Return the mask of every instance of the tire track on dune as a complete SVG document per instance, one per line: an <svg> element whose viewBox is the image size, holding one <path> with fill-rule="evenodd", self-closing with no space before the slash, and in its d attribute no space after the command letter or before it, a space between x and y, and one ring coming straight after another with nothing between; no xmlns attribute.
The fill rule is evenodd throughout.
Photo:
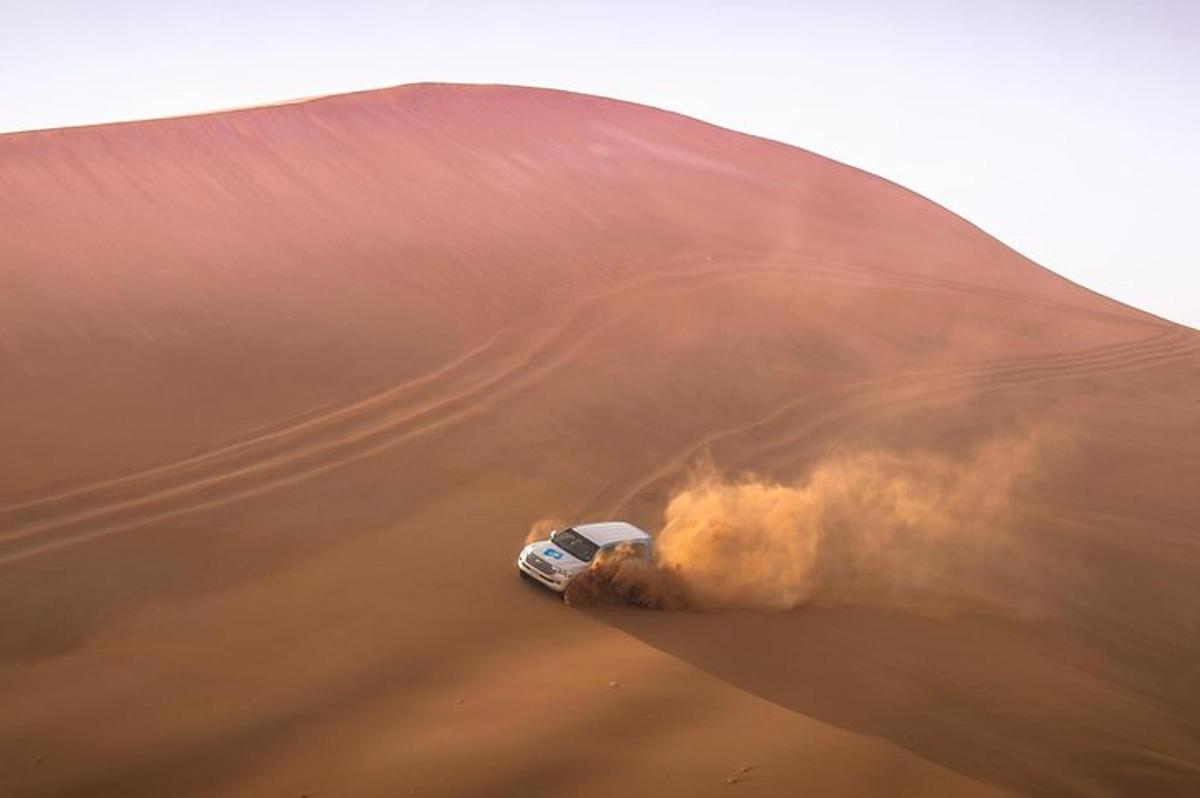
<svg viewBox="0 0 1200 798"><path fill-rule="evenodd" d="M895 413L909 410L931 401L944 401L957 392L968 392L976 395L1013 388L1018 389L1033 385L1072 379L1085 379L1089 377L1118 375L1179 361L1185 358L1200 356L1200 346L1192 350L1162 357L1155 360L1110 370L1096 369L1076 375L1044 376L1013 383L999 382L984 385L952 384L925 391L919 390L869 401L861 401L839 412L829 414L768 443L750 447L739 452L735 461L762 463L785 448L799 445L820 433L839 428L854 427L853 420L867 413Z"/></svg>
<svg viewBox="0 0 1200 798"><path fill-rule="evenodd" d="M908 387L903 393L871 398L865 397L840 411L813 420L811 424L744 451L738 457L739 462L760 462L771 453L811 440L816 433L837 427L842 422L874 412L903 412L931 402L944 401L958 394L980 395L1001 390L1019 389L1042 384L1095 377L1107 377L1156 367L1200 356L1200 343L1193 340L1150 350L1143 350L1107 360L1090 360L1070 369L1053 368L1047 373L1047 366L1037 366L1027 370L988 371L983 370L968 372L944 383L925 386L919 385Z"/></svg>
<svg viewBox="0 0 1200 798"><path fill-rule="evenodd" d="M585 299L552 334L540 337L537 345L511 359L502 371L475 381L468 387L362 429L335 430L332 439L319 438L303 448L287 450L265 459L147 493L134 491L130 497L29 524L0 536L0 563L9 563L139 526L256 495L306 479L479 414L572 361L582 348L646 303L674 293L686 293L745 276L741 268L716 268L699 271L650 275ZM592 319L588 309L605 310L610 300L630 295L636 300L633 306ZM646 291L647 284L668 282L663 290ZM684 285L672 286L670 282L683 280Z"/></svg>
<svg viewBox="0 0 1200 798"><path fill-rule="evenodd" d="M190 468L198 468L279 440L288 438L339 420L356 412L368 411L375 406L407 394L452 373L490 350L496 341L508 328L503 327L493 332L485 341L454 360L431 372L347 404L298 416L271 427L259 433L198 454L138 471L76 486L59 492L22 500L0 508L0 514L18 514L130 484L170 476Z"/></svg>
<svg viewBox="0 0 1200 798"><path fill-rule="evenodd" d="M737 458L744 462L777 449L796 444L820 430L861 413L880 408L905 410L963 390L983 392L1093 376L1107 376L1163 365L1187 358L1200 357L1200 337L1178 327L1136 341L1098 347L1074 353L1061 353L1031 358L994 360L973 364L907 371L856 382L789 400L750 422L711 432L692 442L637 479L632 485L607 488L585 504L582 517L587 517L596 507L603 506L606 517L615 517L640 494L691 466L700 454L719 441L768 430L771 425L804 408L847 397L848 401L810 418L801 427L791 429L786 436L749 449ZM880 397L874 394L896 383L907 392ZM948 381L931 385L925 381L940 379Z"/></svg>
<svg viewBox="0 0 1200 798"><path fill-rule="evenodd" d="M388 404L443 379L454 377L456 373L495 350L498 341L522 322L543 312L539 309L524 313L493 331L484 341L451 361L427 373L345 404L335 405L329 409L301 414L258 433L198 454L130 473L74 486L57 492L24 499L0 507L0 516L32 510L112 488L146 481L158 477L168 478L189 468L200 468L228 457L314 430L375 409L387 409ZM642 283L663 277L663 273L655 273L616 285L582 300L581 304L614 294L635 289ZM692 271L681 271L668 274L687 275ZM711 267L703 272L713 271L716 267Z"/></svg>
<svg viewBox="0 0 1200 798"><path fill-rule="evenodd" d="M0 508L0 515L12 515L45 507L68 500L82 498L108 489L149 482L160 477L169 478L190 468L202 468L211 464L223 469L230 458L240 456L253 457L259 453L258 449L277 442L288 444L291 439L308 432L318 432L335 423L356 420L373 411L387 412L393 409L392 403L442 380L473 378L469 372L462 373L463 368L495 351L499 340L507 333L511 333L516 324L509 323L494 331L485 341L452 361L426 374L347 404L336 406L326 411L301 416L299 420L200 454L140 471L74 487L64 491L25 500ZM666 278L725 273L726 269L709 269L695 272L685 271L647 275L630 282L620 284L580 301L581 305L636 290L646 283ZM565 316L560 327L547 326L548 333L541 336L535 345L543 345L572 320ZM538 310L523 314L517 321L540 315L544 311Z"/></svg>
<svg viewBox="0 0 1200 798"><path fill-rule="evenodd" d="M15 505L5 510L50 511L50 518L35 518L0 534L0 563L12 562L142 525L217 506L283 487L443 428L480 413L571 361L584 346L635 310L636 306L591 324L590 312L631 294L637 301L703 289L725 280L770 276L822 280L835 276L851 276L856 282L870 275L849 270L780 268L726 261L718 267L645 274L578 300L526 348L500 355L499 342L512 325L503 326L482 343L433 372L286 427L193 458ZM446 390L413 407L405 404L426 389L442 387ZM1109 357L1123 346L1145 345L1137 342L1107 348ZM492 355L479 369L471 370L474 363ZM664 290L645 291L666 282ZM84 506L73 510L69 506L81 500ZM1082 353L1057 357L1081 358Z"/></svg>
<svg viewBox="0 0 1200 798"><path fill-rule="evenodd" d="M1127 352L1139 352L1147 346L1155 346L1178 335L1176 331L1168 331L1136 341L1099 347L1074 353L1063 353L1019 360L1005 359L972 364L898 372L871 379L858 381L798 397L774 408L765 415L751 422L711 433L692 443L646 477L643 482L651 484L681 470L700 453L719 440L767 427L785 415L810 404L825 402L860 391L885 388L892 383L926 379L959 373L966 369L985 369L1013 364L1034 363L1041 367L1051 367L1061 362L1087 362L1102 358L1108 359L1125 356ZM639 483L608 506L608 514L617 512L648 485ZM826 418L835 419L848 412L843 406L833 411L828 411L810 422L811 426L822 424ZM611 486L588 502L585 508L590 509L600 504L615 492Z"/></svg>
<svg viewBox="0 0 1200 798"><path fill-rule="evenodd" d="M1113 322L1146 327L1159 327L1163 322L1152 318L1141 318L1116 312L1090 308L1050 299L1029 296L1005 289L982 286L946 278L938 278L926 275L908 274L891 269L880 269L876 272L865 272L876 275L880 285L910 289L916 291L930 291L977 296L1021 304L1036 308L1063 312L1105 322Z"/></svg>
<svg viewBox="0 0 1200 798"><path fill-rule="evenodd" d="M924 275L906 274L893 270L884 270L890 283L922 289L975 295L1018 303L1041 309L1064 312L1097 320L1149 327L1158 327L1162 322L1153 318L1140 318L1130 314L1085 307L1047 298L1033 297L1004 289L976 285L961 281Z"/></svg>
<svg viewBox="0 0 1200 798"><path fill-rule="evenodd" d="M766 255L745 253L743 257L758 263L775 263L800 267L806 272L817 271L851 277L857 280L855 284L870 287L898 288L916 291L924 290L983 297L1008 301L1039 308L1065 312L1098 320L1147 327L1160 327L1164 322L1150 317L1143 318L1129 313L1089 308L1057 300L1032 296L1001 288L978 285L964 281L905 272L884 267L867 267L846 265L847 261L832 262L828 259L811 254L784 253Z"/></svg>
<svg viewBox="0 0 1200 798"><path fill-rule="evenodd" d="M980 394L996 390L1040 384L1048 382L1125 373L1197 356L1200 352L1200 342L1191 341L1173 345L1166 343L1149 349L1127 350L1112 357L1101 359L1092 356L1082 359L1077 367L1065 371L1060 365L1038 364L1027 369L1015 367L1008 369L970 368L957 375L933 375L953 378L942 384L902 386L904 393L857 397L851 402L813 417L800 427L792 429L785 435L743 451L736 459L740 462L757 462L770 453L799 443L848 419L873 411L904 411L932 401L943 400L958 392L966 391ZM931 374L903 375L909 380L928 380ZM866 390L877 390L887 386L871 384ZM978 378L981 373L995 375L983 380ZM1168 335L1168 339L1180 337Z"/></svg>
<svg viewBox="0 0 1200 798"><path fill-rule="evenodd" d="M211 480L238 470L240 462L249 468L281 452L292 450L307 436L319 437L334 425L359 423L372 415L393 415L401 403L445 382L485 378L471 372L476 363L503 350L497 343L523 320L541 312L532 311L494 331L487 339L456 359L424 375L344 405L301 417L296 421L210 451L145 470L79 486L50 495L33 498L0 508L0 517L7 517L6 530L0 534L0 542L24 535L30 520L54 512L55 506L71 502L105 505L104 492L137 490L143 493L171 491L182 485L202 485ZM765 267L734 259L711 266L711 258L703 257L706 268L652 273L605 289L576 303L580 311L590 304L626 294L663 279L728 275L774 276L831 282L841 276L851 277L851 285L861 285L865 275L852 270L812 267L797 269L793 260L784 267ZM571 316L564 316L560 329L552 329L539 343L544 346L572 322ZM698 262L702 256L694 255L672 259L676 263Z"/></svg>
<svg viewBox="0 0 1200 798"><path fill-rule="evenodd" d="M747 272L765 276L773 275L817 281L829 284L870 288L893 288L918 293L947 293L1015 302L1037 308L1064 312L1097 320L1154 329L1161 329L1172 324L1152 317L1141 317L1127 313L1088 308L1056 300L1029 296L1021 293L951 279L906 273L883 267L865 267L831 264L828 259L805 255L774 255L746 254L736 258L723 258L722 262L740 263ZM668 259L672 262L687 262L701 258L712 263L710 256L691 254Z"/></svg>
<svg viewBox="0 0 1200 798"><path fill-rule="evenodd" d="M130 499L102 505L98 508L72 514L67 519L57 518L48 521L9 527L11 531L0 534L0 544L29 537L65 523L90 520L104 513L131 508L151 500L186 492L191 492L215 482L223 482L248 471L257 471L276 464L280 459L292 459L291 455L252 462L242 469L222 468L213 476L196 478L155 491L149 498ZM606 290L579 303L581 307L590 303L596 304L610 298L637 292L647 284L684 278L714 281L764 275L763 271L733 266L690 271L651 274ZM356 403L350 408L342 408L296 427L300 432L309 427L321 427L320 422L342 415L348 410L374 403L369 399ZM476 383L466 393L473 393L492 386L499 379L492 377ZM704 289L709 283L698 283L690 286L686 285L674 292ZM159 476L164 472L174 470L179 466L167 466L150 471L149 476ZM516 366L510 367L507 371L516 372L522 370L534 358L530 356ZM424 378L419 378L416 383L429 382L431 377L451 370L449 365ZM458 362L465 362L487 345L482 345L473 352L460 358ZM289 429L262 437L268 440L282 437ZM557 329L559 334L573 322L573 316ZM125 477L115 481L125 485L134 481L134 477ZM412 413L398 420L403 421L428 410L422 407L419 412ZM650 292L647 297L660 297L669 292ZM88 490L82 488L71 492L75 496ZM792 275L795 271L788 269L777 273ZM214 455L196 459L207 461L215 459ZM611 320L601 326L605 329L613 325ZM395 426L396 418L385 424ZM458 394L450 399L460 399L464 394ZM550 340L556 336L550 335L543 338ZM589 335L588 340L596 336Z"/></svg>

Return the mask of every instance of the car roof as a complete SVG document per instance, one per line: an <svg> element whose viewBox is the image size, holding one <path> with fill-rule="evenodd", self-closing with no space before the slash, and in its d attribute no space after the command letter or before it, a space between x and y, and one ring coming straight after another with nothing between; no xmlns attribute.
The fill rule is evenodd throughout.
<svg viewBox="0 0 1200 798"><path fill-rule="evenodd" d="M622 541L645 539L650 539L649 534L633 525L625 522L615 521L611 522L599 522L574 525L572 528L589 540L601 546Z"/></svg>

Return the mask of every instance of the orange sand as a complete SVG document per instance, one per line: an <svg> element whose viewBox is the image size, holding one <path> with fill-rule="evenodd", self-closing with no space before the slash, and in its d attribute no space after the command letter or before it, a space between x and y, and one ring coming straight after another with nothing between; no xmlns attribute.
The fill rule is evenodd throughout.
<svg viewBox="0 0 1200 798"><path fill-rule="evenodd" d="M731 795L1200 795L1200 335L1081 289L1026 260L951 213L891 183L803 151L628 103L533 89L423 85L206 116L0 136L0 794L7 796ZM919 585L986 571L987 603L962 607L934 589L900 605L869 591L832 596L786 612L673 613L568 607L517 579L511 560L534 519L624 517L656 530L668 499L696 462L797 486L832 456L869 452L971 463L969 451L1020 430L1037 432L1040 452L1006 493L1006 548L981 559L970 514L938 541Z"/></svg>

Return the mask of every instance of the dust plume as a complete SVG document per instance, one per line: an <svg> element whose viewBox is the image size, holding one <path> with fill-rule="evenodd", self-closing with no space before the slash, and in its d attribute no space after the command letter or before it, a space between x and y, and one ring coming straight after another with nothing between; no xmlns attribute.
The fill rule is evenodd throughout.
<svg viewBox="0 0 1200 798"><path fill-rule="evenodd" d="M567 597L572 604L592 604L619 601L661 608L787 610L810 602L872 604L940 611L963 605L1011 603L1013 573L1019 571L1021 551L1011 536L1011 497L1016 483L1033 470L1034 437L1015 440L991 440L958 458L940 454L875 451L833 456L817 464L800 483L785 484L753 478L727 479L711 467L699 468L668 503L651 562L616 556L596 563L574 583Z"/></svg>
<svg viewBox="0 0 1200 798"><path fill-rule="evenodd" d="M528 544L547 539L551 533L568 525L564 518L556 517L548 517L537 520L531 525L530 529L525 538L524 543Z"/></svg>
<svg viewBox="0 0 1200 798"><path fill-rule="evenodd" d="M656 558L652 560L635 556L631 550L618 547L615 551L598 555L585 572L570 583L563 599L568 605L591 606L626 604L654 609L681 610L696 606L689 581L679 567L667 564Z"/></svg>

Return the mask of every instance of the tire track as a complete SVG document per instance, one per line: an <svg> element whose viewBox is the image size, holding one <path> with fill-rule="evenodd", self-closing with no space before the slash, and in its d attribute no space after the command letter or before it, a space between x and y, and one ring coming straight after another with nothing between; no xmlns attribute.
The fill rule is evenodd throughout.
<svg viewBox="0 0 1200 798"><path fill-rule="evenodd" d="M359 428L354 425L334 431L332 441L325 435L302 447L285 449L276 455L149 492L128 491L131 496L23 525L0 536L0 563L13 562L80 542L273 490L385 450L479 414L522 389L536 384L543 376L573 362L578 351L646 303L674 293L687 293L747 275L739 269L719 268L644 278L589 298L552 333L541 337L536 346L511 358L499 372L472 382L468 387L405 412ZM593 320L587 310L605 311L610 300L633 294L634 305ZM645 291L645 283L667 282L663 290ZM91 528L71 534L86 524ZM669 284L682 279L684 285Z"/></svg>
<svg viewBox="0 0 1200 798"><path fill-rule="evenodd" d="M1132 312L1128 313L1088 308L1060 301L1029 296L1015 291L978 285L964 281L907 273L884 267L863 267L846 265L846 260L835 266L827 259L805 254L782 253L771 255L746 255L752 262L800 265L805 271L815 270L855 277L860 285L889 288L903 288L980 296L1008 301L1039 308L1065 312L1098 320L1147 327L1162 327L1164 322L1150 317L1142 318Z"/></svg>
<svg viewBox="0 0 1200 798"><path fill-rule="evenodd" d="M495 342L507 329L501 328L492 333L485 341L453 361L417 378L388 388L348 404L297 416L253 435L201 453L138 471L75 486L59 492L22 500L0 508L0 514L13 514L36 509L117 487L161 477L167 477L190 468L197 468L238 454L339 420L356 412L368 411L377 405L405 395L452 373L491 350Z"/></svg>
<svg viewBox="0 0 1200 798"><path fill-rule="evenodd" d="M111 488L144 481L160 476L167 477L189 468L200 467L257 447L267 445L375 409L386 410L390 403L443 379L453 379L457 373L484 357L497 348L497 342L506 334L513 332L520 322L539 314L540 310L525 313L498 328L480 344L446 364L428 373L345 404L336 405L326 410L302 414L280 424L272 425L264 431L199 454L134 472L75 486L58 492L20 500L0 508L0 515L34 509ZM638 278L628 283L623 283L589 297L585 301L633 289L662 274Z"/></svg>
<svg viewBox="0 0 1200 798"><path fill-rule="evenodd" d="M230 461L243 456L252 460L275 445L286 447L296 438L308 433L322 433L327 427L340 423L352 423L373 412L383 414L394 412L398 403L429 387L458 379L486 379L465 369L499 350L498 341L515 330L517 324L509 324L497 330L482 343L453 361L429 373L350 403L334 407L324 412L303 417L297 421L198 455L129 474L79 486L57 493L26 500L0 508L0 515L8 515L20 523L20 514L111 489L134 485L148 485L158 478L169 480L190 469L201 469L212 466L219 471L224 470ZM644 276L583 299L576 304L583 306L637 290L647 283L679 277L732 273L729 268L674 272ZM534 343L534 347L545 345L571 323L573 316L561 314L559 326L548 325L546 330ZM521 315L521 319L539 315L541 310ZM488 361L483 368L494 367L496 361Z"/></svg>
<svg viewBox="0 0 1200 798"><path fill-rule="evenodd" d="M22 529L37 518L54 512L55 506L71 502L104 504L104 492L138 490L144 493L170 491L181 484L201 485L212 479L275 457L277 453L289 451L307 436L319 438L332 426L361 423L373 415L392 417L403 403L455 380L490 379L471 372L476 363L504 350L498 343L519 327L518 322L540 312L533 311L493 332L484 342L434 371L352 402L302 417L297 421L201 454L163 465L11 504L0 509L0 516L8 519L0 536L0 542L22 535ZM829 277L849 276L851 285L861 284L862 275L843 270L749 267L737 262L695 270L649 274L612 287L577 302L576 312L582 312L589 304L629 294L661 279L741 274L837 282ZM535 345L546 346L569 325L574 318L567 316ZM699 260L699 256L677 259L682 262ZM498 361L484 362L485 369Z"/></svg>
<svg viewBox="0 0 1200 798"><path fill-rule="evenodd" d="M795 445L850 418L874 411L902 411L918 407L931 401L942 401L959 392L982 393L1094 376L1108 376L1125 373L1197 356L1200 352L1200 341L1186 341L1176 344L1163 343L1162 348L1128 351L1111 358L1081 358L1078 366L1067 370L1055 365L1050 373L1044 373L1049 366L1041 365L1028 368L996 369L972 369L960 375L950 375L949 381L939 384L906 386L905 392L875 398L865 397L848 406L815 419L807 426L741 453L739 461L758 461L771 452Z"/></svg>
<svg viewBox="0 0 1200 798"><path fill-rule="evenodd" d="M875 283L870 273L825 268L761 267L735 262L731 265L645 275L580 299L527 348L491 358L474 372L474 363L502 350L497 343L512 329L504 326L478 346L429 374L280 429L186 460L7 507L34 516L0 534L0 564L14 562L77 543L274 490L437 431L481 413L570 362L583 347L634 311L641 301L696 290L743 277L783 276L810 280L850 277L854 284ZM1019 361L999 361L992 374L1019 368L1061 372L1060 360L1086 365L1123 363L1152 340L1175 335L1174 329L1142 341ZM752 424L710 435L688 449L690 455L718 440L768 424L803 405L821 399L820 395L799 398ZM924 370L843 386L835 392L848 393L899 379L927 378L948 369ZM636 304L593 323L590 313L631 294ZM405 402L445 383L449 389L411 406ZM675 459L656 472L652 482L678 469ZM617 510L645 488L641 485L622 495ZM69 506L88 497L93 501L73 510ZM642 290L666 282L659 292Z"/></svg>
<svg viewBox="0 0 1200 798"><path fill-rule="evenodd" d="M891 383L925 379L960 373L965 369L992 369L1024 363L1037 363L1048 367L1063 362L1094 362L1096 358L1125 357L1126 353L1141 352L1145 347L1168 341L1179 334L1175 331L1169 331L1137 341L1101 347L1074 353L1063 353L1015 361L1008 359L989 361L983 363L899 372L872 379L858 381L794 399L784 403L753 422L714 432L689 445L685 451L675 456L665 465L655 471L651 481L656 481L680 470L699 453L718 440L766 427L788 413L797 411L805 405L827 401L844 395L849 396L859 391L885 388ZM613 504L607 506L610 514L621 509L640 489L636 488L627 492ZM605 496L616 492L610 487L605 493L591 499L585 507L591 509L603 502ZM816 418L811 424L821 424L825 416L837 417L846 411L844 407Z"/></svg>
<svg viewBox="0 0 1200 798"><path fill-rule="evenodd" d="M1119 374L1200 356L1200 336L1176 328L1136 341L1085 350L1017 360L1003 360L934 369L920 369L857 382L790 400L751 422L707 434L678 451L633 484L619 491L611 486L585 504L581 517L588 517L598 507L603 507L605 517L616 517L638 495L687 468L699 454L717 442L745 434L758 432L805 407L846 396L849 402L813 417L783 438L777 438L765 446L754 447L737 459L744 461L796 443L848 417L878 408L907 409L960 390L986 391L1101 375ZM855 397L858 392L877 392L895 383L909 388L907 394ZM929 386L924 381L948 378L948 383Z"/></svg>

